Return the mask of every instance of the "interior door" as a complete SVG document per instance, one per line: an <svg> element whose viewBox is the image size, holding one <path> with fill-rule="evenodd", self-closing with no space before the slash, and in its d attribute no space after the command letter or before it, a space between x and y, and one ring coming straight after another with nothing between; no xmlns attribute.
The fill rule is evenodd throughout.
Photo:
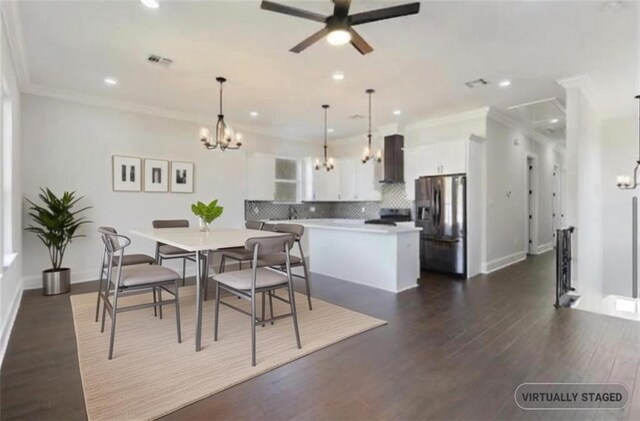
<svg viewBox="0 0 640 421"><path fill-rule="evenodd" d="M526 239L525 237L527 253L530 254L536 254L534 241L535 225L534 217L535 218L534 210L535 203L534 201L536 192L534 190L535 186L534 177L534 163L533 158L529 157L527 160L527 204Z"/></svg>

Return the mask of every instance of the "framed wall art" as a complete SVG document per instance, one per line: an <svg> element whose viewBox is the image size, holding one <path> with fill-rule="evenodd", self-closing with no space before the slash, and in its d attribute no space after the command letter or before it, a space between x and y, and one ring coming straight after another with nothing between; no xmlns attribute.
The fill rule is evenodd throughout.
<svg viewBox="0 0 640 421"><path fill-rule="evenodd" d="M142 181L142 159L140 158L114 155L112 158L112 169L113 191L141 191Z"/></svg>
<svg viewBox="0 0 640 421"><path fill-rule="evenodd" d="M171 161L171 191L178 193L193 193L194 189L194 164L190 162Z"/></svg>
<svg viewBox="0 0 640 421"><path fill-rule="evenodd" d="M144 159L144 192L169 192L169 162L165 160Z"/></svg>

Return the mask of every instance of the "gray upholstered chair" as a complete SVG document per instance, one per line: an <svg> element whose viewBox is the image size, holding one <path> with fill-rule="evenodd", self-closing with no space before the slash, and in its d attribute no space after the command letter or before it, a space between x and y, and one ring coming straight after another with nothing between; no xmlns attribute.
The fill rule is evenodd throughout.
<svg viewBox="0 0 640 421"><path fill-rule="evenodd" d="M98 229L107 250L107 262L112 262L115 257L119 257L117 265L108 265L107 272L107 281L102 293L104 302L102 317L101 332L104 332L106 312L111 318L111 331L108 358L112 359L113 354L117 314L121 312L152 307L159 307L163 305L174 304L176 308L176 322L178 342L181 343L180 309L179 302L179 274L171 269L157 265L145 265L123 266L125 248L130 245L131 241L128 237L116 234L107 229ZM158 300L154 298L153 302L120 307L117 300L123 295L145 291L153 291L158 289ZM168 293L175 298L166 301L162 300L162 290ZM113 302L109 299L113 295Z"/></svg>
<svg viewBox="0 0 640 421"><path fill-rule="evenodd" d="M220 303L251 317L251 348L252 366L256 366L256 325L268 322L287 317L292 317L296 339L297 347L301 349L301 344L298 326L294 292L291 275L290 256L289 252L295 241L294 236L287 236L280 235L274 236L248 239L245 244L245 249L253 253L252 268L243 270L227 272L218 274L213 278L216 282L216 295L214 329L214 341L218 341L219 310ZM268 293L270 299L275 298L290 304L290 313L274 316L272 307L271 312L269 320L264 318L264 292ZM286 260L285 264L286 270L284 274L264 268L259 268L257 263L260 258L278 253L283 253ZM249 300L251 304L251 310L250 314L246 311L220 299L221 290L225 290L236 296ZM257 294L262 294L263 300L263 318L258 318L256 312ZM288 299L280 297L273 292L279 289L286 289L288 293Z"/></svg>
<svg viewBox="0 0 640 421"><path fill-rule="evenodd" d="M279 223L273 229L274 232L285 233L292 234L298 247L300 257L294 256L290 256L291 267L302 267L303 271L303 275L292 274L292 276L299 278L304 279L309 310L312 310L312 304L310 292L310 278L306 259L302 247L301 240L304 233L304 226L299 224ZM275 254L262 256L258 263L258 267L268 267L285 272L286 257L284 253L279 253Z"/></svg>
<svg viewBox="0 0 640 421"><path fill-rule="evenodd" d="M106 259L107 255L107 249L105 244L103 250L99 278L99 284L98 288L95 321L98 322L99 318L99 314L100 304L102 297L103 282L105 278L108 263L110 262ZM122 266L128 266L144 264L155 264L155 259L151 256L144 254L126 254L122 259ZM120 265L120 256L114 256L111 261L111 265ZM111 227L99 227L103 230L117 235L117 231ZM155 296L155 290L154 292L154 298Z"/></svg>
<svg viewBox="0 0 640 421"><path fill-rule="evenodd" d="M271 223L264 223L261 229L264 231L274 231L277 224Z"/></svg>
<svg viewBox="0 0 640 421"><path fill-rule="evenodd" d="M242 263L251 260L253 255L251 251L247 250L243 247L234 247L221 250L220 253L222 257L221 264L219 272L223 272L226 259L229 259L237 261L239 265L239 269L242 270ZM261 230L264 223L260 222L248 221L245 224L245 228L255 230Z"/></svg>
<svg viewBox="0 0 640 421"><path fill-rule="evenodd" d="M169 245L160 243L156 243L156 250L155 255L157 264L162 265L163 260L182 259L182 284L185 285L186 262L187 260L195 262L195 253L191 252ZM189 228L189 220L155 220L151 222L154 229L177 228Z"/></svg>
<svg viewBox="0 0 640 421"><path fill-rule="evenodd" d="M239 270L242 270L242 266L243 262L250 262L253 256L251 251L247 250L243 247L233 247L220 250L220 254L221 258L220 262L219 273L224 272L226 267L226 260L229 259L237 261L239 266ZM256 221L245 221L245 229L262 230L264 223ZM208 297L208 282L205 288L205 301Z"/></svg>

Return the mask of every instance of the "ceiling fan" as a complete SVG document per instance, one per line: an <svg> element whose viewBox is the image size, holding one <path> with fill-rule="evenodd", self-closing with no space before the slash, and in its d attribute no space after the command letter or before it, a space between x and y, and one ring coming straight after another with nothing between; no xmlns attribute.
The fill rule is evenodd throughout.
<svg viewBox="0 0 640 421"><path fill-rule="evenodd" d="M343 45L350 42L363 56L374 50L353 28L352 26L419 13L420 3L416 2L358 13L349 15L351 0L332 0L334 4L334 11L332 16L326 16L318 13L284 5L267 0L263 0L261 4L262 9L323 23L325 27L290 49L291 52L299 53L321 39L326 36L329 43L333 45Z"/></svg>

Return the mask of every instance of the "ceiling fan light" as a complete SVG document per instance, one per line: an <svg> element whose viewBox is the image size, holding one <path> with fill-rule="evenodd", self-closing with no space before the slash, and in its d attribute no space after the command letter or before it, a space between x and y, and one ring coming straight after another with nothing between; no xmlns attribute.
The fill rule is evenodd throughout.
<svg viewBox="0 0 640 421"><path fill-rule="evenodd" d="M351 33L346 30L342 29L338 29L330 32L327 36L327 40L329 44L336 46L341 46L346 44L351 41Z"/></svg>

